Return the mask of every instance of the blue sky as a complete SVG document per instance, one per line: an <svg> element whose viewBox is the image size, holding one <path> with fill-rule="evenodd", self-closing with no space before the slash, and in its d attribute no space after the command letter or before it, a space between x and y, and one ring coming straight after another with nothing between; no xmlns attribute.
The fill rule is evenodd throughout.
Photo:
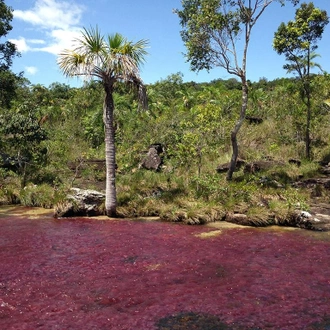
<svg viewBox="0 0 330 330"><path fill-rule="evenodd" d="M14 60L13 71L18 73L24 71L27 78L34 84L41 84L47 87L54 82L66 83L76 87L82 84L75 79L65 78L61 73L56 63L57 55L60 51L71 46L73 39L78 36L83 27L98 26L103 34L119 32L130 40L149 39L149 47L145 65L141 68L141 76L145 83L153 83L165 78L174 73L181 72L185 81L205 82L220 78L227 79L232 77L224 69L216 68L210 72L202 71L198 73L192 72L184 57L185 48L180 36L180 26L178 17L173 13L173 9L181 7L181 0L5 0L6 4L14 9L13 29L7 36L11 41L17 44L22 56ZM280 23L294 19L295 9L290 3L283 8L277 3L273 3L260 18L253 30L248 55L248 80L257 81L263 76L270 80L286 76L286 72L282 68L285 62L284 57L276 54L272 47L272 39ZM330 23L326 28L317 53L322 56L316 60L326 72L330 72ZM314 0L314 6L326 10L330 16L330 0Z"/></svg>

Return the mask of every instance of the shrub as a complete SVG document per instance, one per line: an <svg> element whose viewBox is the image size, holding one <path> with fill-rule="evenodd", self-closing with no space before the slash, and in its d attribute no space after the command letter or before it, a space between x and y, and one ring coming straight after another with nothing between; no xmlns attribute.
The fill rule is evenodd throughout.
<svg viewBox="0 0 330 330"><path fill-rule="evenodd" d="M52 208L55 204L64 199L65 195L63 191L56 189L46 184L38 185L29 184L29 185L23 188L20 192L20 201L22 205L29 206L48 208Z"/></svg>

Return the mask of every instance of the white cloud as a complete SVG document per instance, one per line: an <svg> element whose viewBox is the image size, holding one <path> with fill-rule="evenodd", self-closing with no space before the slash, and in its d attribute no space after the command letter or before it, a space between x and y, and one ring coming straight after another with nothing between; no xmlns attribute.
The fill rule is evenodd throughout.
<svg viewBox="0 0 330 330"><path fill-rule="evenodd" d="M16 45L18 51L22 53L30 50L30 48L27 43L25 38L21 37L17 38L19 39L10 39L9 41Z"/></svg>
<svg viewBox="0 0 330 330"><path fill-rule="evenodd" d="M62 51L67 48L71 48L73 43L73 40L80 36L80 29L73 28L70 30L62 30L60 29L56 30L52 30L50 33L52 42L51 42L47 45L44 47L38 48L39 51L42 51L51 53L55 55L57 55Z"/></svg>
<svg viewBox="0 0 330 330"><path fill-rule="evenodd" d="M27 74L31 75L35 75L38 71L39 70L35 67L31 66L27 66L26 68L25 66L25 70Z"/></svg>
<svg viewBox="0 0 330 330"><path fill-rule="evenodd" d="M32 9L24 11L20 10L15 10L14 13L15 18L20 19L36 27L39 33L43 33L45 37L44 40L38 39L26 39L22 37L11 41L17 45L19 51L23 52L30 51L39 51L46 52L57 55L64 49L71 47L74 39L79 36L81 29L79 25L84 8L85 7L71 1L70 2L62 0L36 0L34 7ZM36 47L37 44L45 46L42 47Z"/></svg>
<svg viewBox="0 0 330 330"><path fill-rule="evenodd" d="M54 0L36 0L35 5L33 9L24 11L20 10L14 10L14 17L25 21L33 25L48 29L58 28L67 29L75 25L79 24L84 7L81 5L66 1Z"/></svg>

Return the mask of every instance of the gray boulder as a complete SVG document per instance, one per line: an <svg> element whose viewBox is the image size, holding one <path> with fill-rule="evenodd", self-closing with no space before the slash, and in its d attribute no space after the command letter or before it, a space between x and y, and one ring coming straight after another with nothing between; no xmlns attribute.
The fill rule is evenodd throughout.
<svg viewBox="0 0 330 330"><path fill-rule="evenodd" d="M104 210L105 194L94 190L85 190L77 188L71 188L70 192L67 196L66 201L57 204L54 209L54 217L63 217L86 216L95 216L104 214Z"/></svg>
<svg viewBox="0 0 330 330"><path fill-rule="evenodd" d="M150 170L159 171L163 163L163 159L162 155L164 151L163 146L160 144L151 144L149 148L148 152L144 159L142 161L139 167L142 168Z"/></svg>
<svg viewBox="0 0 330 330"><path fill-rule="evenodd" d="M325 203L320 203L311 205L310 212L302 211L298 211L294 213L292 218L296 221L298 227L318 231L330 231L330 208L329 204Z"/></svg>
<svg viewBox="0 0 330 330"><path fill-rule="evenodd" d="M216 169L217 173L224 173L228 171L230 166L230 162L222 164L220 164ZM241 167L245 165L247 163L243 160L238 158L236 162L235 172L236 171L238 171Z"/></svg>

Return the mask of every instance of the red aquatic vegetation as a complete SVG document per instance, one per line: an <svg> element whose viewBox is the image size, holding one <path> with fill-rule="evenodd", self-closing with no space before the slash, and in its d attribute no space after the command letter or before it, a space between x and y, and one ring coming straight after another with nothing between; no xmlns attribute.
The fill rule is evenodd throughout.
<svg viewBox="0 0 330 330"><path fill-rule="evenodd" d="M23 217L0 218L0 329L111 329L116 330L189 329L188 322L196 324L193 329L218 329L209 325L203 328L200 324L214 322L227 325L229 329L319 329L316 324L323 324L326 330L325 320L330 314L330 241L319 240L303 231L284 232L255 229L224 229L221 235L202 239L197 235L213 229L209 228L166 223L119 220L113 221L85 219L54 219L45 217L38 220L30 220ZM180 319L181 324L174 327L173 322Z"/></svg>

